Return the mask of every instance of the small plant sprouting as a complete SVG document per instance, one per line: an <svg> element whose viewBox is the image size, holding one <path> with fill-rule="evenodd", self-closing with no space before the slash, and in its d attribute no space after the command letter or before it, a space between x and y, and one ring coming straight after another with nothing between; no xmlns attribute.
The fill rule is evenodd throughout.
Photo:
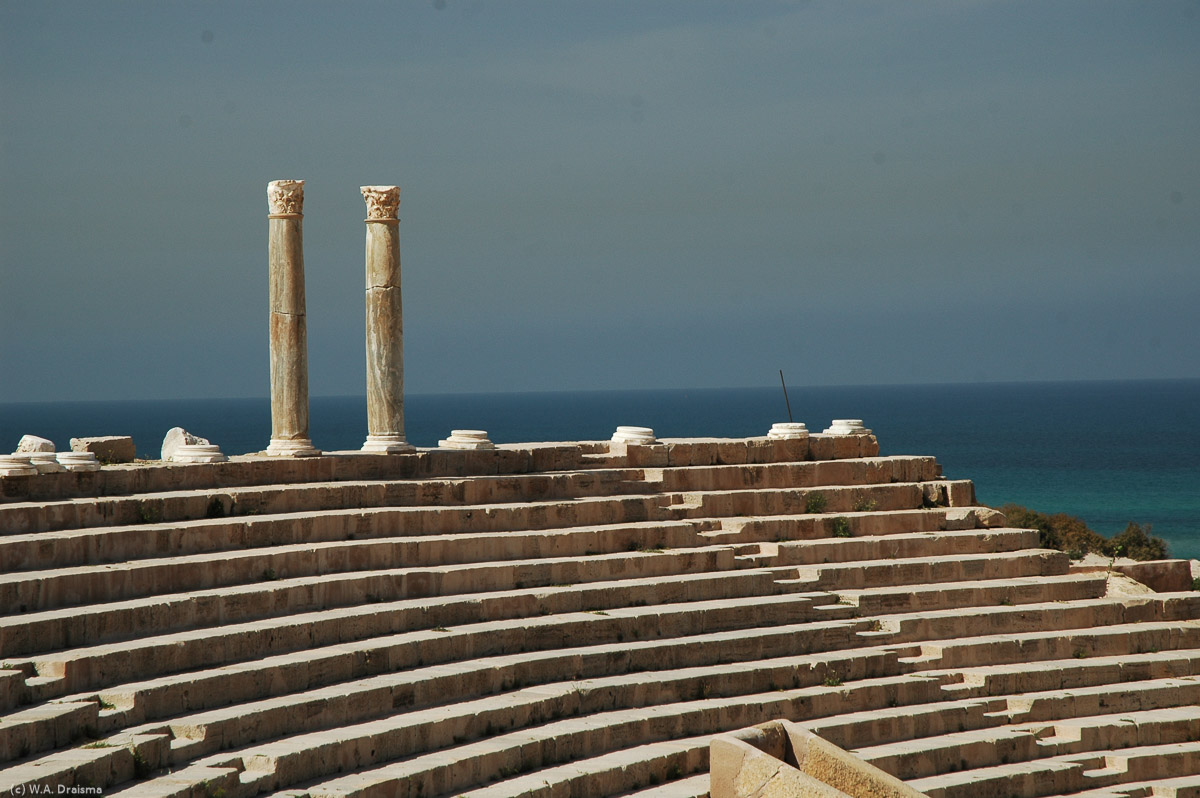
<svg viewBox="0 0 1200 798"><path fill-rule="evenodd" d="M1087 657L1089 652L1083 648L1077 648L1073 653L1073 657L1077 659L1082 659Z"/></svg>
<svg viewBox="0 0 1200 798"><path fill-rule="evenodd" d="M830 671L823 680L823 685L827 687L837 687L843 685L843 680L836 671Z"/></svg>
<svg viewBox="0 0 1200 798"><path fill-rule="evenodd" d="M431 631L445 633L451 631L447 627L441 626L436 626L438 627L433 627Z"/></svg>
<svg viewBox="0 0 1200 798"><path fill-rule="evenodd" d="M262 581L275 581L279 578L276 572L273 568L267 568L262 571L261 577Z"/></svg>
<svg viewBox="0 0 1200 798"><path fill-rule="evenodd" d="M844 517L833 518L831 533L833 537L842 538L848 538L852 536L849 518Z"/></svg>
<svg viewBox="0 0 1200 798"><path fill-rule="evenodd" d="M805 512L812 514L820 513L824 512L827 504L826 496L820 492L811 492L806 495L805 502Z"/></svg>
<svg viewBox="0 0 1200 798"><path fill-rule="evenodd" d="M853 503L853 510L856 512L871 512L875 510L877 506L877 501L860 493L855 496Z"/></svg>
<svg viewBox="0 0 1200 798"><path fill-rule="evenodd" d="M1200 591L1200 578L1196 578L1192 580L1192 591Z"/></svg>

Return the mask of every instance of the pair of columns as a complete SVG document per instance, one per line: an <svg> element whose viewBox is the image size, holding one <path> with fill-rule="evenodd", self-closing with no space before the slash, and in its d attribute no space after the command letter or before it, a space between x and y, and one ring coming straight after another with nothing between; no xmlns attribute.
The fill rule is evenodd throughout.
<svg viewBox="0 0 1200 798"><path fill-rule="evenodd" d="M266 454L276 456L310 456L319 454L309 437L309 414L305 298L302 236L303 180L282 180L268 183L269 243L270 368L272 433ZM399 188L395 186L365 186L360 189L367 205L366 232L366 332L368 435L362 451L390 453L413 451L404 433L401 277L398 226Z"/></svg>

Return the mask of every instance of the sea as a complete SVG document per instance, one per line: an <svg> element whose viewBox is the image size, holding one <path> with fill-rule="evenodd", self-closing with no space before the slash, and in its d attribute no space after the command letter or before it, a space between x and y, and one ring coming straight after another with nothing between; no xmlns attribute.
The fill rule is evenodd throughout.
<svg viewBox="0 0 1200 798"><path fill-rule="evenodd" d="M425 395L406 395L406 434L416 446L434 446L453 429L484 429L496 443L609 439L618 425L650 426L659 437L743 437L764 435L773 423L793 419L820 433L835 418L860 418L878 437L883 454L936 455L947 477L973 480L980 503L997 507L1011 501L1042 512L1075 514L1104 536L1122 531L1130 522L1146 525L1168 542L1173 557L1200 558L1200 381L1192 380L1008 383L822 387L795 386L750 388ZM41 435L67 450L71 436L132 435L140 457L156 458L166 431L178 425L217 444L229 455L264 450L270 434L269 399L230 399L16 403L0 404L0 451L12 451L23 433ZM329 396L310 399L310 431L315 446L327 450L358 449L367 434L364 396Z"/></svg>

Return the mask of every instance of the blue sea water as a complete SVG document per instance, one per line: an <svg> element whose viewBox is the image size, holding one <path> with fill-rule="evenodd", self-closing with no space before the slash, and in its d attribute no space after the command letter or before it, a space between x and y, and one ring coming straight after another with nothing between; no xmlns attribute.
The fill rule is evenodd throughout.
<svg viewBox="0 0 1200 798"><path fill-rule="evenodd" d="M948 477L973 479L980 502L993 506L1014 502L1045 512L1063 512L1082 517L1094 530L1110 536L1132 521L1147 524L1168 541L1174 556L1200 557L1200 380L926 385L788 388L793 417L819 432L834 418L861 418L877 434L884 454L936 455ZM777 387L761 388L406 396L406 433L413 444L432 447L453 428L485 429L495 442L608 439L618 424L651 426L660 437L763 435L773 422L788 419L782 391ZM257 399L0 404L0 451L11 451L23 433L49 437L63 450L71 437L112 434L132 435L142 457L155 457L166 429L179 425L220 445L227 454L259 451L267 445L270 427L269 401ZM367 432L364 397L314 397L310 404L311 434L316 446L328 450L359 448Z"/></svg>

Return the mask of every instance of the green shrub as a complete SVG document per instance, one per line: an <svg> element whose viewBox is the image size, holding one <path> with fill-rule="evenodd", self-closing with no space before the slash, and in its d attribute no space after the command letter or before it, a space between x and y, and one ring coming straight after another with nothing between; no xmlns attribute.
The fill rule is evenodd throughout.
<svg viewBox="0 0 1200 798"><path fill-rule="evenodd" d="M1140 561L1168 558L1168 546L1164 540L1150 534L1151 527L1130 523L1124 531L1110 539L1103 536L1090 529L1082 519L1062 513L1048 515L1014 504L1006 504L998 509L1006 516L1008 527L1035 529L1039 532L1040 546L1067 552L1072 559L1078 559L1089 552L1108 557L1124 556Z"/></svg>

